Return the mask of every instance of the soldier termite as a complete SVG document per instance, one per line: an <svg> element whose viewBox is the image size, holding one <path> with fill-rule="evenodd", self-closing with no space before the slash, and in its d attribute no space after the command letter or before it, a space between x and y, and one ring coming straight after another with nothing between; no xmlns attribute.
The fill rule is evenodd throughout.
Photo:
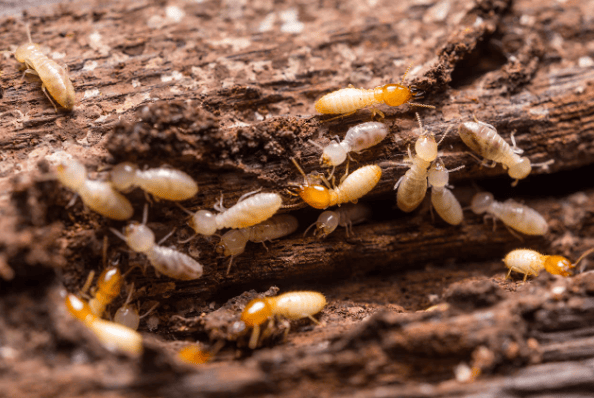
<svg viewBox="0 0 594 398"><path fill-rule="evenodd" d="M294 232L298 227L298 221L294 216L286 214L280 214L253 226L246 228L231 230L223 234L219 243L216 249L217 252L231 257L227 272L228 276L232 264L233 258L243 253L247 242L250 241L257 243L262 243L286 236Z"/></svg>
<svg viewBox="0 0 594 398"><path fill-rule="evenodd" d="M215 209L221 213L216 214L206 210L199 210L195 214L179 206L186 212L192 216L188 224L196 233L195 236L199 234L209 236L215 234L217 230L227 228L239 229L252 226L270 218L282 206L282 200L281 196L275 193L262 193L254 194L252 192L242 196L236 204L228 209L224 209L222 197L219 204L215 205Z"/></svg>
<svg viewBox="0 0 594 398"><path fill-rule="evenodd" d="M349 128L343 142L333 141L325 147L323 147L312 141L309 142L320 148L323 152L320 162L327 166L336 166L342 164L347 158L350 152L358 153L379 143L386 137L389 131L388 127L384 123L376 122L366 122Z"/></svg>
<svg viewBox="0 0 594 398"><path fill-rule="evenodd" d="M556 255L543 255L536 251L528 249L517 249L509 252L503 260L509 271L505 279L509 278L512 271L524 274L524 282L529 275L538 276L539 272L543 269L552 274L567 277L572 274L572 269L576 267L582 259L594 251L594 247L583 253L577 261L573 265L569 260L562 256Z"/></svg>
<svg viewBox="0 0 594 398"><path fill-rule="evenodd" d="M185 254L180 252L175 249L158 245L165 239L156 244L154 233L145 225L148 217L148 206L145 205L142 224L132 223L125 227L123 234L112 228L109 229L117 236L126 242L129 247L136 252L145 254L158 273L163 274L175 279L186 280L191 280L200 278L203 273L203 269L202 265L192 258Z"/></svg>
<svg viewBox="0 0 594 398"><path fill-rule="evenodd" d="M212 356L211 352L204 350L199 345L193 344L183 348L178 352L177 357L183 362L196 365L203 364L211 360Z"/></svg>
<svg viewBox="0 0 594 398"><path fill-rule="evenodd" d="M187 174L181 171L174 169L162 167L145 170L139 170L137 166L129 162L126 162L116 165L111 172L111 180L114 187L118 190L124 192L128 192L137 186L157 198L175 201L180 201L188 199L196 195L198 191L198 187L195 181Z"/></svg>
<svg viewBox="0 0 594 398"><path fill-rule="evenodd" d="M519 156L523 151L516 147L515 141L512 133L512 138L513 147L510 147L508 143L501 137L493 126L475 119L475 122L467 122L460 124L458 131L459 135L465 144L473 151L487 160L503 164L503 167L507 169L510 177L514 179L512 186L516 185L520 179L526 178L530 173L533 166L546 167L555 161L552 159L546 162L532 165L528 158Z"/></svg>
<svg viewBox="0 0 594 398"><path fill-rule="evenodd" d="M371 210L365 204L347 204L333 211L325 211L321 213L316 222L309 226L304 233L304 237L310 229L315 226L314 236L317 238L322 239L326 237L334 231L338 226L345 227L347 237L352 233L352 226L368 219L371 214Z"/></svg>
<svg viewBox="0 0 594 398"><path fill-rule="evenodd" d="M463 219L463 212L459 202L450 189L447 188L449 180L449 172L455 170L447 170L441 160L437 159L432 165L428 173L428 182L431 187L431 199L432 205L443 220L452 225L459 225Z"/></svg>
<svg viewBox="0 0 594 398"><path fill-rule="evenodd" d="M142 344L142 338L139 333L131 329L116 323L104 320L95 315L88 304L73 294L68 294L65 301L67 309L76 318L84 323L97 337L104 347L111 351L126 353L133 356L137 356L141 354L143 349Z"/></svg>
<svg viewBox="0 0 594 398"><path fill-rule="evenodd" d="M130 218L133 214L133 209L128 199L114 189L111 183L87 179L87 172L85 166L76 160L71 160L57 165L57 179L64 185L78 194L85 205L96 212L106 217L118 220L125 220Z"/></svg>
<svg viewBox="0 0 594 398"><path fill-rule="evenodd" d="M421 134L415 144L415 150L416 154L413 158L409 150L409 157L411 157L412 164L409 170L395 184L394 189L397 189L397 204L400 209L405 212L410 212L417 208L424 198L427 190L427 183L428 169L433 161L438 157L438 144L435 140L433 134L426 134L423 129L422 123L419 114L415 113L420 127ZM447 130L442 139L446 137Z"/></svg>
<svg viewBox="0 0 594 398"><path fill-rule="evenodd" d="M499 202L495 201L493 195L487 192L478 192L473 198L471 204L471 210L476 214L480 214L487 213L495 219L499 219L507 226L526 235L544 235L548 230L548 225L545 219L536 211L511 199L509 199L504 202Z"/></svg>
<svg viewBox="0 0 594 398"><path fill-rule="evenodd" d="M412 65L412 63L405 73L400 84L388 84L370 89L356 88L352 86L332 92L321 97L315 104L316 111L323 114L341 114L345 116L355 113L359 109L384 103L389 106L393 107L408 104L413 106L430 108L434 109L435 107L427 105L411 102L416 95L414 87L404 86L404 81ZM384 117L384 113L374 108L373 113L377 113Z"/></svg>
<svg viewBox="0 0 594 398"><path fill-rule="evenodd" d="M322 177L326 186L311 182L309 178L294 158L290 158L304 178L304 185L297 184L296 190L298 195L309 205L317 209L325 209L328 207L345 203L350 202L356 203L358 199L362 197L372 190L379 181L381 177L382 172L380 167L376 165L370 165L364 166L356 170L352 173L344 176L338 187L330 188L327 180Z"/></svg>
<svg viewBox="0 0 594 398"><path fill-rule="evenodd" d="M42 90L54 107L57 113L57 108L54 101L67 110L72 110L76 102L74 89L67 72L66 69L44 55L39 46L33 43L31 37L28 25L27 26L27 34L29 42L21 45L17 48L14 54L17 61L24 64L25 68L24 74L30 74L38 76L42 83Z"/></svg>
<svg viewBox="0 0 594 398"><path fill-rule="evenodd" d="M255 349L258 343L261 325L274 316L277 316L289 320L296 320L304 318L309 318L316 323L318 323L313 316L324 308L326 304L326 299L323 294L311 291L297 291L285 293L274 297L268 297L256 299L249 302L244 309L241 315L241 319L247 326L253 328L252 334L249 343L250 349Z"/></svg>

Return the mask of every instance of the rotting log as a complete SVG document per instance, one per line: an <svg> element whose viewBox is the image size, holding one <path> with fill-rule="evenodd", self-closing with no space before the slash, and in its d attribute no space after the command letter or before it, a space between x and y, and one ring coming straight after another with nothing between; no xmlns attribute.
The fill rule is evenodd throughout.
<svg viewBox="0 0 594 398"><path fill-rule="evenodd" d="M1 59L0 144L3 162L0 177L0 276L12 282L0 281L2 313L14 312L0 324L0 334L13 371L9 392L24 397L29 386L47 385L47 394L67 388L70 395L109 394L114 385L136 394L226 396L315 392L328 396L404 395L411 396L542 396L561 392L578 396L580 389L591 388L591 304L592 291L588 273L565 282L544 275L522 287L497 279L505 274L500 261L506 250L526 245L573 258L592 244L594 198L590 178L593 154L594 68L585 51L591 30L582 3L562 8L552 2L479 0L384 3L369 7L353 3L233 5L229 2L164 3L159 1L70 3L26 12L34 40L51 49L50 55L69 66L80 101L73 114L55 113L34 80L21 80L14 58ZM126 281L136 284L135 298L147 309L157 300L158 339L147 336L147 352L140 363L107 354L80 325L66 315L59 299L60 285L76 293L89 272L101 268L101 245L110 228L124 226L87 211L80 202L67 208L72 194L47 178L56 162L73 155L89 166L92 178L105 178L108 167L124 159L151 166L168 164L190 173L200 184L199 196L183 204L190 209L211 208L223 191L227 205L256 188L284 193L288 183L302 181L288 158L295 156L307 172L319 171L319 151L308 139L324 144L370 116L369 109L330 122L313 114L313 102L323 94L350 85L369 87L399 81L410 60L416 62L408 81L425 91L423 102L436 106L436 110L419 109L425 128L439 136L452 127L440 148L447 167L467 166L450 177L464 206L468 204L476 183L493 191L499 200L517 196L546 216L552 230L547 236L519 241L500 225L496 231L468 211L464 225L452 228L422 210L406 216L394 209L393 185L407 167L386 165L380 184L363 200L374 207L372 220L355 228L356 235L347 239L340 229L322 242L300 234L318 215L301 204L294 211L302 225L297 233L264 248L250 243L245 254L235 259L232 274L225 276L228 259L217 258L211 242L199 238L183 245L176 242L189 236L183 211L166 202L152 204L148 224L161 236L177 227L171 243L203 262L206 275L197 281L179 282L134 270ZM181 345L173 340L226 339L218 328L236 321L240 305L235 303L224 319L213 316L229 298L251 289L265 291L274 283L287 290L313 285L330 295L330 306L321 314L322 327L298 326L290 342L236 363L229 342L217 363L200 370L182 368L170 355ZM533 162L556 160L547 170L540 168L513 190L503 168L486 169L470 158L455 133L457 124L474 116L496 126L507 141L513 131L519 146ZM392 134L378 146L356 156L358 165L382 161L402 161L417 137L414 107L382 108ZM23 20L7 16L0 20L0 50L26 41ZM147 264L144 256L134 254L111 236L108 261L118 261L124 269ZM404 290L411 275L443 281L425 287L407 308L391 290ZM300 34L283 33L280 13L293 7L306 27ZM451 381L457 364L477 365L482 375L472 384ZM364 289L390 300L349 299L358 280L369 282ZM431 296L452 306L445 313L399 314L432 305ZM130 196L139 219L145 196L135 190ZM397 277L393 286L380 286L373 274ZM48 371L32 383L27 365ZM460 273L463 294L447 290ZM25 328L37 338L28 343L18 334ZM496 284L472 284L472 279L487 280L496 273ZM460 303L486 300L485 309ZM550 289L561 284L565 290L558 299ZM352 324L383 309L367 321L353 330ZM59 359L38 357L40 347ZM484 320L485 311L496 315L489 323ZM273 14L270 31L262 22ZM249 355L239 344L238 356Z"/></svg>

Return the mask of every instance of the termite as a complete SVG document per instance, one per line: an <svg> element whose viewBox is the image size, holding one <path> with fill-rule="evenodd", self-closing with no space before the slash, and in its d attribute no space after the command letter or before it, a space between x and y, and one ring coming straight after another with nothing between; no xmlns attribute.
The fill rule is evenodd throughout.
<svg viewBox="0 0 594 398"><path fill-rule="evenodd" d="M411 102L417 94L414 87L404 85L405 79L412 65L412 63L406 71L400 84L388 84L370 89L356 88L351 85L347 88L334 91L321 97L315 104L316 111L323 114L340 114L346 116L354 113L358 110L369 106L373 106L385 103L386 105L394 107L406 104L414 106L434 109L434 106L427 105ZM379 110L373 108L373 114L377 113L384 117L384 113Z"/></svg>
<svg viewBox="0 0 594 398"><path fill-rule="evenodd" d="M174 169L162 167L145 170L139 170L137 165L129 162L126 162L116 165L111 172L111 179L112 183L116 189L122 192L128 192L137 186L157 198L174 201L180 201L188 199L196 195L198 191L198 186L194 180L187 174L181 171Z"/></svg>
<svg viewBox="0 0 594 398"><path fill-rule="evenodd" d="M566 257L555 255L543 255L536 251L529 249L517 249L508 253L503 260L509 271L505 279L509 278L512 271L524 274L524 283L529 275L538 276L539 272L543 269L552 274L567 277L572 274L572 270L578 265L581 260L594 251L594 247L583 253L573 265Z"/></svg>
<svg viewBox="0 0 594 398"><path fill-rule="evenodd" d="M101 317L105 310L106 306L110 304L115 298L119 296L123 278L119 268L115 267L109 267L100 274L93 297L88 303L94 315Z"/></svg>
<svg viewBox="0 0 594 398"><path fill-rule="evenodd" d="M148 206L145 205L142 224L132 223L125 227L123 234L113 228L109 228L114 234L126 242L129 247L136 252L145 254L150 262L159 274L163 274L175 279L186 280L191 280L200 278L203 273L203 269L202 265L192 258L187 255L169 247L159 246L170 234L163 239L159 243L155 243L155 237L153 232L145 225L148 217Z"/></svg>
<svg viewBox="0 0 594 398"><path fill-rule="evenodd" d="M504 202L499 202L495 201L493 195L487 192L478 192L473 198L471 204L471 210L476 214L480 214L487 213L493 217L501 220L507 226L526 235L544 235L548 230L548 225L545 219L536 211L511 199L509 199Z"/></svg>
<svg viewBox="0 0 594 398"><path fill-rule="evenodd" d="M376 122L366 122L349 128L343 141L333 141L325 147L322 147L316 143L312 141L309 142L323 150L323 153L320 162L327 166L337 166L343 163L347 158L350 152L358 153L379 143L386 137L389 131L388 127L384 123Z"/></svg>
<svg viewBox="0 0 594 398"><path fill-rule="evenodd" d="M326 186L312 182L305 173L294 158L290 158L304 178L304 185L298 184L296 190L298 195L309 205L317 209L325 209L330 206L339 205L349 202L355 203L362 197L372 190L379 181L381 177L382 172L380 167L376 165L370 165L364 166L356 170L352 173L344 176L338 187L330 188L328 181L324 179Z"/></svg>
<svg viewBox="0 0 594 398"><path fill-rule="evenodd" d="M286 214L280 214L272 217L256 225L246 228L231 230L222 235L221 240L217 246L216 251L225 256L232 256L227 271L227 275L229 274L234 257L242 254L248 241L258 243L262 243L286 236L294 232L298 227L298 221L294 216Z"/></svg>
<svg viewBox="0 0 594 398"><path fill-rule="evenodd" d="M133 356L137 356L141 354L143 349L142 344L142 338L139 333L131 329L116 323L104 320L95 315L88 304L83 300L72 294L68 294L65 300L66 306L70 313L76 318L83 322L97 337L104 347L111 351L126 353Z"/></svg>
<svg viewBox="0 0 594 398"><path fill-rule="evenodd" d="M320 214L316 222L309 226L304 233L304 237L310 229L315 226L314 236L319 239L323 239L333 232L338 226L344 227L346 230L346 235L349 236L352 232L352 226L368 219L371 214L371 210L365 204L347 204L333 211L325 211Z"/></svg>
<svg viewBox="0 0 594 398"><path fill-rule="evenodd" d="M203 364L211 360L212 356L211 352L205 350L196 344L195 344L184 347L180 350L177 355L180 360L186 363L197 365Z"/></svg>
<svg viewBox="0 0 594 398"><path fill-rule="evenodd" d="M67 70L43 54L38 44L33 44L28 25L27 26L27 34L29 42L21 45L17 48L14 54L17 61L24 64L25 68L24 74L30 74L38 76L42 83L42 90L54 107L57 113L58 110L53 100L68 111L72 110L76 102L74 89L67 72Z"/></svg>
<svg viewBox="0 0 594 398"><path fill-rule="evenodd" d="M463 219L463 212L459 202L450 189L447 188L449 180L449 172L441 160L437 159L432 165L428 173L428 182L431 187L431 199L432 205L443 220L452 225L459 225Z"/></svg>
<svg viewBox="0 0 594 398"><path fill-rule="evenodd" d="M415 150L416 154L413 158L409 150L409 156L412 162L410 169L396 183L393 189L397 190L397 204L400 209L405 212L410 212L417 208L423 200L426 194L427 188L427 183L428 169L433 161L438 157L438 144L435 140L433 134L426 134L423 129L422 123L419 114L415 113L420 127L421 133L415 144ZM446 131L442 140L448 132Z"/></svg>
<svg viewBox="0 0 594 398"><path fill-rule="evenodd" d="M98 213L106 217L118 220L126 220L133 216L133 209L128 199L114 189L111 183L87 179L87 172L85 166L81 163L75 160L71 160L57 165L57 179L64 185L78 194L86 206Z"/></svg>
<svg viewBox="0 0 594 398"><path fill-rule="evenodd" d="M227 228L237 229L250 227L263 221L273 216L282 204L282 200L281 196L275 193L262 193L254 194L252 192L243 195L235 205L228 209L224 208L222 196L219 203L213 207L220 213L216 214L206 210L200 210L193 213L179 206L186 212L192 216L188 224L196 233L195 236L199 234L209 236L214 235L217 230Z"/></svg>
<svg viewBox="0 0 594 398"><path fill-rule="evenodd" d="M140 316L138 310L136 306L130 304L132 294L134 290L134 286L132 285L128 296L125 302L122 306L118 308L114 316L114 322L123 325L137 331L141 319L149 315L159 304L158 302L150 308L147 312Z"/></svg>
<svg viewBox="0 0 594 398"><path fill-rule="evenodd" d="M498 133L494 126L479 121L475 118L475 122L466 122L459 125L458 133L465 144L472 150L486 160L490 160L497 163L502 163L503 167L508 170L508 174L514 181L511 186L516 185L520 179L526 178L530 173L533 166L537 166L546 167L555 161L552 159L546 162L532 165L528 158L519 156L523 151L517 147L512 133L511 139L513 146L512 148Z"/></svg>
<svg viewBox="0 0 594 398"><path fill-rule="evenodd" d="M289 320L296 320L304 318L309 318L316 323L319 322L312 317L324 308L327 302L323 294L311 291L296 291L286 293L273 297L268 297L256 299L249 302L244 309L241 315L241 319L247 326L253 328L252 334L249 343L250 349L255 349L258 343L260 332L260 326L266 321L274 316L277 316Z"/></svg>

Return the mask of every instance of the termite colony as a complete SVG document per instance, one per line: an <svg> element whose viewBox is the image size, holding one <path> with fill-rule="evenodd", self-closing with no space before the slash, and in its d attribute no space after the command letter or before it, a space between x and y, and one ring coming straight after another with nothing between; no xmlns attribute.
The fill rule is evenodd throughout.
<svg viewBox="0 0 594 398"><path fill-rule="evenodd" d="M200 189L192 176L182 171L165 166L147 169L129 162L118 164L111 171L109 181L88 178L86 167L76 159L56 165L57 180L77 194L88 208L110 219L127 220L133 216L133 206L124 195L137 187L156 200L175 201L181 210L190 216L186 224L196 232L188 241L198 235L219 237L216 252L230 258L227 270L229 275L233 260L244 252L249 241L263 244L294 233L298 228L298 219L290 214L276 214L283 206L283 196L274 192L250 192L240 197L237 203L228 209L224 207L222 198L214 207L217 213L202 209L192 212L177 202L194 198ZM322 151L319 163L332 168L331 173L306 174L295 158L290 158L304 182L289 183L289 191L314 209L325 210L304 232L303 237L313 226L315 239L327 238L338 226L344 227L346 236L354 234L353 226L370 218L372 213L368 206L356 202L375 188L382 176L382 167L390 162L364 165L349 173L352 156L379 144L389 135L390 129L386 123L372 121L350 127L342 141L338 139L325 146L310 140L311 144ZM397 207L406 214L419 208L430 186L432 207L446 223L455 226L463 224L463 209L449 186L449 171L446 167L438 148L450 129L446 129L438 143L433 133L427 131L418 112L416 116L420 130L413 149L408 149L408 169L395 184ZM158 303L142 316L130 302L134 291L132 284L126 302L114 313L114 322L103 319L107 307L118 297L125 277L117 267L108 267L100 275L90 298L84 299L92 276L80 295L68 294L65 299L68 310L88 327L108 349L138 356L142 351L142 337L136 330L141 318L151 312ZM147 226L148 208L145 204L142 222L131 222L122 231L110 227L111 232L125 242L129 249L144 256L157 274L178 280L197 280L205 273L203 265L196 259L174 248L161 245L174 231L157 243L153 231ZM252 329L248 346L254 350L262 340L263 332L277 320L286 321L308 318L317 323L313 317L326 306L326 298L319 292L298 291L250 301L239 316L246 329ZM459 123L458 134L464 143L485 162L501 163L516 184L530 174L533 166L546 167L550 162L532 164L527 157L521 157L512 134L512 147L499 135L494 126L476 120ZM412 102L416 95L413 87L403 85L408 69L400 84L388 84L371 89L344 88L324 95L315 104L315 109L322 114L350 115L365 107L383 104L394 107L406 104L430 109L435 107ZM29 42L17 48L15 58L26 66L25 72L40 76L44 93L67 110L71 110L75 102L74 90L65 70L43 55L29 35ZM500 220L509 228L527 235L545 235L548 230L547 221L536 211L511 199L498 203L489 192L480 192L473 197L470 210ZM565 276L592 250L588 251L573 264L561 256L546 256L528 249L511 251L504 259L505 265L512 271L535 276L542 270ZM178 354L183 361L196 364L208 361L217 350L206 351L196 346L188 346ZM346 161L345 173L336 184L336 169ZM380 110L372 108L373 115L385 116ZM215 234L220 230L227 230L220 236Z"/></svg>

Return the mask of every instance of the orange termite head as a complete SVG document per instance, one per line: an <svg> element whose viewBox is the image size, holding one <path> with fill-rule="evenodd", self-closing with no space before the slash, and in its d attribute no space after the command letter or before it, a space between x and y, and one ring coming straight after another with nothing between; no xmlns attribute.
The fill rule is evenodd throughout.
<svg viewBox="0 0 594 398"><path fill-rule="evenodd" d="M272 316L272 308L269 303L267 299L254 299L247 304L243 311L241 315L241 320L249 327L253 327L259 325L263 323Z"/></svg>
<svg viewBox="0 0 594 398"><path fill-rule="evenodd" d="M413 94L409 87L399 84L388 84L381 87L383 98L382 98L385 103L390 106L399 106L404 104L410 102L413 97Z"/></svg>
<svg viewBox="0 0 594 398"><path fill-rule="evenodd" d="M71 293L66 296L65 303L67 308L72 315L76 318L86 323L91 322L97 317L93 314L90 307L87 303Z"/></svg>
<svg viewBox="0 0 594 398"><path fill-rule="evenodd" d="M119 268L111 267L104 270L100 275L97 284L97 293L105 296L111 300L115 299L120 293L122 282L122 276Z"/></svg>
<svg viewBox="0 0 594 398"><path fill-rule="evenodd" d="M317 184L313 184L315 185L299 186L298 193L302 200L312 207L318 209L324 209L328 207L330 202L330 194L329 190L325 186Z"/></svg>
<svg viewBox="0 0 594 398"><path fill-rule="evenodd" d="M556 275L560 275L564 277L572 276L572 269L576 267L569 260L562 256L556 255L552 255L546 257L545 264L545 270L550 273Z"/></svg>
<svg viewBox="0 0 594 398"><path fill-rule="evenodd" d="M184 362L197 365L206 363L211 359L212 355L208 352L203 350L197 345L191 345L183 348L178 352L178 358Z"/></svg>

